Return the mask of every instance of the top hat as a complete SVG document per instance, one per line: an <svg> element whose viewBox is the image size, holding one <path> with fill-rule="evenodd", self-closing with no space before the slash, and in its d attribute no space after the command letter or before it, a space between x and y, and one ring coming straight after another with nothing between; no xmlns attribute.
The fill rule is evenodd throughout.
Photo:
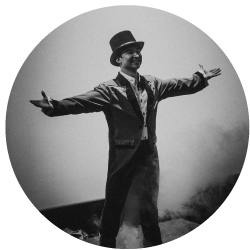
<svg viewBox="0 0 250 250"><path fill-rule="evenodd" d="M137 42L130 31L126 30L121 32L120 32L113 36L110 41L110 45L112 50L113 51L111 56L110 59L111 64L115 66L119 66L119 65L116 61L117 57L119 57L119 53L124 49L131 46L137 46L140 50L143 48L144 44L144 42Z"/></svg>

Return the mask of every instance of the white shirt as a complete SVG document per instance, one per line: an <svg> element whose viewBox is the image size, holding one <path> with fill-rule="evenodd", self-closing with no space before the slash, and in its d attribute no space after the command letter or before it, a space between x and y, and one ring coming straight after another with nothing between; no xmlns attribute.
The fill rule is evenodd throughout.
<svg viewBox="0 0 250 250"><path fill-rule="evenodd" d="M136 80L135 78L128 75L120 71L120 74L124 76L130 83L132 88L133 89L137 99L139 105L143 116L144 118L144 122L142 132L142 136L141 140L145 140L148 139L148 130L146 122L147 110L147 104L148 96L145 88L143 91L138 91L137 86ZM140 78L140 75L139 76Z"/></svg>

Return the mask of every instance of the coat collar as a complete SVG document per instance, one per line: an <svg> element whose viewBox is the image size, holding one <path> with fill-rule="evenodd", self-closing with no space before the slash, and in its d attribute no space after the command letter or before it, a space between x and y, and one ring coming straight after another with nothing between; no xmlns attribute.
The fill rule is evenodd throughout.
<svg viewBox="0 0 250 250"><path fill-rule="evenodd" d="M118 74L116 78L117 82L116 83L120 86L125 87L123 86L128 87L130 86L130 85L129 81L119 72L118 73Z"/></svg>
<svg viewBox="0 0 250 250"><path fill-rule="evenodd" d="M138 117L141 122L144 123L144 118L140 109L137 99L129 81L123 76L119 73L118 74L115 80L118 86L125 87L126 87L126 91L128 99L134 111ZM145 86L148 95L147 110L147 121L150 116L153 102L154 99L153 92L148 84L148 81L142 76L140 76L141 81Z"/></svg>

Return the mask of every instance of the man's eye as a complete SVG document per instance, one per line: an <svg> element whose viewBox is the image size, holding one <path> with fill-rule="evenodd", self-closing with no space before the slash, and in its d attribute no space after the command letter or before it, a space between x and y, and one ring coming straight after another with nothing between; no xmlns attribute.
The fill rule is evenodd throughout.
<svg viewBox="0 0 250 250"><path fill-rule="evenodd" d="M128 51L125 53L130 54L134 54L135 53L140 54L140 53L139 49L138 51Z"/></svg>

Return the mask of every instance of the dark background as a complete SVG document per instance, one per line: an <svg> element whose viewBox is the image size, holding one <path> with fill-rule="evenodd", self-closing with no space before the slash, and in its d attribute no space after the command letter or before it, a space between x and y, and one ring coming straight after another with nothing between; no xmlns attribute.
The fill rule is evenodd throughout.
<svg viewBox="0 0 250 250"><path fill-rule="evenodd" d="M64 206L47 209L40 210L41 214L45 216L49 221L58 227L63 230L66 228L73 230L77 230L82 229L88 234L95 234L99 231L93 219L100 219L104 203L104 199L97 200L81 203Z"/></svg>

